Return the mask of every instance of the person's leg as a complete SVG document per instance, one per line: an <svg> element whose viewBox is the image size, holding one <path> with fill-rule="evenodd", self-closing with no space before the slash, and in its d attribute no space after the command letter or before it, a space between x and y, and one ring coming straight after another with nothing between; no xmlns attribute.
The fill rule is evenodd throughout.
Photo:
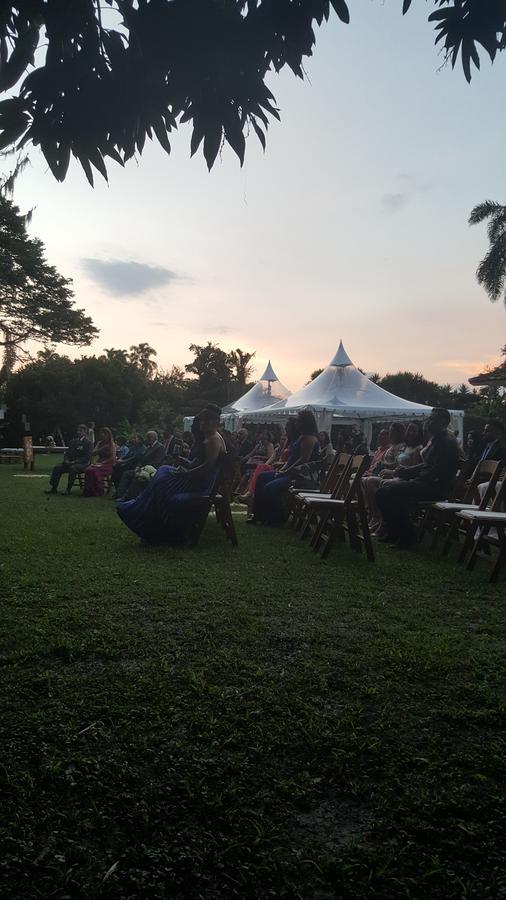
<svg viewBox="0 0 506 900"><path fill-rule="evenodd" d="M266 524L277 526L284 524L288 517L289 512L287 502L288 489L292 481L289 477L284 477L278 476L273 479L264 487L263 500L264 509L263 514Z"/></svg>
<svg viewBox="0 0 506 900"><path fill-rule="evenodd" d="M68 472L70 467L68 463L63 463L54 467L51 474L50 479L50 491L47 493L57 493L59 482L62 476L66 472Z"/></svg>
<svg viewBox="0 0 506 900"><path fill-rule="evenodd" d="M380 488L376 495L376 500L385 524L387 533L385 538L390 542L395 542L400 549L406 549L416 544L416 534L410 519L409 510L410 504L415 501L437 499L433 490L428 486L415 481L395 481Z"/></svg>
<svg viewBox="0 0 506 900"><path fill-rule="evenodd" d="M264 498L264 494L267 486L275 477L275 472L265 472L258 477L256 485L252 509L253 518L258 521L265 521L266 508Z"/></svg>
<svg viewBox="0 0 506 900"><path fill-rule="evenodd" d="M87 467L84 465L75 464L70 467L69 470L67 486L66 493L69 494L71 493L73 486L78 475L84 473Z"/></svg>

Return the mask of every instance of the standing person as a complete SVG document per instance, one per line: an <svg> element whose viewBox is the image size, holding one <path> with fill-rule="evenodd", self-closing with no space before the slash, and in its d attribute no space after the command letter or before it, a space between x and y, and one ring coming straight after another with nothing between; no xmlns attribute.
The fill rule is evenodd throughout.
<svg viewBox="0 0 506 900"><path fill-rule="evenodd" d="M82 424L77 427L76 437L71 443L67 451L64 456L63 462L53 468L50 478L50 489L44 492L48 494L57 494L59 482L63 474L68 474L67 494L70 494L74 482L77 475L84 472L90 462L93 446L87 435L89 430L86 425Z"/></svg>
<svg viewBox="0 0 506 900"><path fill-rule="evenodd" d="M161 543L172 546L184 543L190 528L201 516L201 510L189 509L181 500L193 495L208 494L213 489L219 470L220 465L226 453L225 443L218 431L220 411L213 408L206 408L198 416L198 426L202 435L200 461L197 457L193 466L185 470L165 465L161 466L144 491L136 499L119 503L117 509L119 516L126 526L144 540L151 543Z"/></svg>
<svg viewBox="0 0 506 900"><path fill-rule="evenodd" d="M103 495L105 478L112 473L114 465L116 461L116 447L114 443L112 433L109 428L103 427L99 433L99 440L92 453L92 463L85 469L84 497L94 497Z"/></svg>
<svg viewBox="0 0 506 900"><path fill-rule="evenodd" d="M302 480L307 484L308 477L315 476L315 485L317 486L317 469L312 469L310 464L317 463L320 453L316 420L312 412L308 410L301 410L297 417L298 430L300 435L294 443L287 463L276 473L267 472L260 475L257 479L251 516L247 520L251 525L259 522L275 526L283 524L288 517L289 512L287 502L287 497L290 486Z"/></svg>
<svg viewBox="0 0 506 900"><path fill-rule="evenodd" d="M386 483L377 491L376 500L386 528L386 536L380 540L395 544L398 549L408 549L416 543L416 538L409 514L409 504L418 501L435 501L448 499L459 464L459 448L454 436L447 432L450 416L447 409L433 408L428 421L428 432L431 438L430 446L421 464L405 468L400 468L395 471L395 480Z"/></svg>

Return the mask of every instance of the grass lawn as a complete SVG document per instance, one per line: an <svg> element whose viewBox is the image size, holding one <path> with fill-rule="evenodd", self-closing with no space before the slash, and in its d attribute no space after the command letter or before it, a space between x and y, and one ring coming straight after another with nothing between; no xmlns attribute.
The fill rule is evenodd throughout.
<svg viewBox="0 0 506 900"><path fill-rule="evenodd" d="M469 575L450 559L379 549L376 566L340 546L324 564L291 532L248 527L238 518L239 549L233 550L210 519L199 547L190 551L145 548L119 521L111 500L45 497L43 478L21 478L21 466L0 467L0 663L1 667L0 766L0 896L6 900L37 898L280 898L478 898L506 898L505 702L506 586L490 587L482 565ZM50 461L38 458L36 473L46 472Z"/></svg>

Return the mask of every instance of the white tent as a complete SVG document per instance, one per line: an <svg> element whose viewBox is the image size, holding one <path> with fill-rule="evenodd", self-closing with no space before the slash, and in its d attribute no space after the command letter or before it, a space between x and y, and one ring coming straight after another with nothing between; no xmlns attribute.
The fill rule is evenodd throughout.
<svg viewBox="0 0 506 900"><path fill-rule="evenodd" d="M239 427L241 419L246 415L260 409L267 408L271 405L286 400L289 396L289 391L278 379L269 360L268 364L262 376L244 395L222 409L221 422L226 429L234 431ZM184 422L184 429L187 430L191 425L194 417L185 417Z"/></svg>
<svg viewBox="0 0 506 900"><path fill-rule="evenodd" d="M241 414L242 421L265 423L281 422L290 415L294 415L301 409L310 409L315 413L319 429L330 431L332 425L359 425L370 442L373 423L384 421L400 421L426 417L430 412L430 407L402 399L381 388L356 368L345 350L342 341L334 357L318 377L283 401L262 409ZM463 411L452 411L452 428L457 429L462 440Z"/></svg>
<svg viewBox="0 0 506 900"><path fill-rule="evenodd" d="M268 364L263 374L253 387L242 396L223 409L221 420L225 427L233 431L238 427L240 420L249 414L286 400L289 396L289 391L278 379L269 360Z"/></svg>

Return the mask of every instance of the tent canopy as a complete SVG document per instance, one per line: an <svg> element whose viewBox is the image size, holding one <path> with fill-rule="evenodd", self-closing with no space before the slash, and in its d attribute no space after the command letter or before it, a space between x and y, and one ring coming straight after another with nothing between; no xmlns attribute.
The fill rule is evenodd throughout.
<svg viewBox="0 0 506 900"><path fill-rule="evenodd" d="M341 340L338 350L330 362L318 377L282 401L271 406L268 414L285 416L294 413L303 408L310 408L314 411L329 413L340 418L360 419L427 416L430 408L424 405L407 401L388 392L373 382L354 365L347 353ZM259 422L266 410L257 410Z"/></svg>
<svg viewBox="0 0 506 900"><path fill-rule="evenodd" d="M245 412L241 417L244 421L272 423L280 421L304 408L309 409L315 413L319 428L329 430L332 425L357 423L368 424L366 431L372 432L372 422L384 420L390 421L425 417L429 415L431 407L402 399L388 392L373 382L353 364L341 341L334 357L318 377L282 401L255 411ZM463 413L456 411L452 417L452 427L460 428Z"/></svg>
<svg viewBox="0 0 506 900"><path fill-rule="evenodd" d="M236 414L240 414L246 412L251 412L285 400L289 397L289 392L279 380L269 360L268 364L263 374L253 387L242 396L226 407L222 411L223 415Z"/></svg>

